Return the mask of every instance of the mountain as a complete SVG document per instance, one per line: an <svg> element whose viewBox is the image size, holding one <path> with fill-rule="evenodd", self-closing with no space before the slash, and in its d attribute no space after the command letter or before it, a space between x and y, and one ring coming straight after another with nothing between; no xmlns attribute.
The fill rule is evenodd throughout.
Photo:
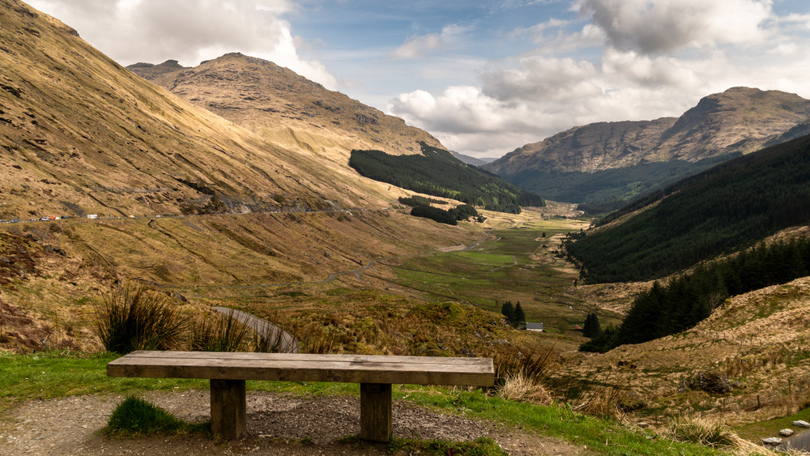
<svg viewBox="0 0 810 456"><path fill-rule="evenodd" d="M601 122L573 128L536 143L526 145L483 167L526 188L537 192L552 200L590 203L614 200L628 200L652 189L706 169L720 162L792 138L785 135L792 129L806 129L810 118L810 101L789 93L738 87L703 98L697 105L678 118L662 118L650 121L630 122ZM794 130L794 137L801 133Z"/></svg>
<svg viewBox="0 0 810 456"><path fill-rule="evenodd" d="M437 139L420 129L407 126L402 119L387 115L376 109L365 105L339 92L332 91L272 62L235 53L231 53L191 68L186 68L171 60L158 65L140 63L129 66L130 70L196 105L204 108L286 147L346 164L351 150L381 150L392 155L421 153L420 142L443 148Z"/></svg>
<svg viewBox="0 0 810 456"><path fill-rule="evenodd" d="M423 130L407 126L402 119L385 114L337 92L327 90L320 85L265 60L232 53L201 64L194 68L185 68L172 60L156 65L141 63L130 66L130 70L188 100L244 127L283 147L328 162L346 174L350 166L366 177L430 195L453 198L493 210L519 211L518 205L543 205L542 199L536 196L524 197L525 191L498 177L469 166L447 151L438 141Z"/></svg>
<svg viewBox="0 0 810 456"><path fill-rule="evenodd" d="M374 204L385 205L394 198L383 185L360 178L344 164L335 165L315 155L291 150L172 95L129 72L84 42L73 29L16 1L5 0L0 39L3 43L0 55L0 147L3 156L0 171L1 219L94 213L109 215L145 215L166 213L237 212L292 206L315 208L327 207L331 202L346 207Z"/></svg>

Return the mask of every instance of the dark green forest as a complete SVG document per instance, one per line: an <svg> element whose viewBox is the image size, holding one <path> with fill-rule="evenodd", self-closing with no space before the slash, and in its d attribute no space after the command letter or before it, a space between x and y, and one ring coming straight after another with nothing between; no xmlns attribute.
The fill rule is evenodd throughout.
<svg viewBox="0 0 810 456"><path fill-rule="evenodd" d="M541 195L550 200L583 204L579 208L589 213L603 213L618 209L634 199L653 191L705 170L740 155L734 154L706 159L695 163L679 160L665 162L643 163L632 167L604 170L591 173L579 172L552 172L533 170L528 170L512 175L504 176L508 181Z"/></svg>
<svg viewBox="0 0 810 456"><path fill-rule="evenodd" d="M375 150L352 150L349 164L363 176L402 187L413 191L441 197L452 198L467 204L480 207L489 210L512 213L520 213L521 206L544 206L545 202L541 197L516 186L495 175L465 164L454 157L449 152L421 143L423 155L410 155L394 156Z"/></svg>
<svg viewBox="0 0 810 456"><path fill-rule="evenodd" d="M414 194L412 197L406 198L400 197L398 202L412 207L411 215L431 219L437 222L456 226L458 221L467 220L472 218L479 222L483 222L485 218L479 215L473 206L465 204L446 210L439 208L432 207L430 203L444 204L448 204L443 201L425 198Z"/></svg>
<svg viewBox="0 0 810 456"><path fill-rule="evenodd" d="M566 242L565 249L568 255L580 265L582 278L591 283L649 280L666 276L711 258L752 246L762 239L785 228L810 223L810 136L801 138L732 160L667 188L632 206L636 209L650 206L623 223L591 232L573 234Z"/></svg>
<svg viewBox="0 0 810 456"><path fill-rule="evenodd" d="M583 351L605 352L620 345L641 343L687 330L709 316L713 310L724 302L726 298L774 285L786 283L810 274L810 238L801 238L767 245L762 243L733 257L707 265L700 265L690 272L672 280L666 287L656 281L650 290L636 296L630 310L619 327L606 329L598 334L590 336L595 338L579 347Z"/></svg>

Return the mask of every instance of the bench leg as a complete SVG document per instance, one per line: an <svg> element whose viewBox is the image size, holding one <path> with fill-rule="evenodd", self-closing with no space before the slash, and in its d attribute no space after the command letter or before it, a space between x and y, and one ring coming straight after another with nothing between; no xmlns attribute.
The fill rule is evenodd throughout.
<svg viewBox="0 0 810 456"><path fill-rule="evenodd" d="M389 442L392 432L392 384L383 384L361 383L361 425L360 438L364 440L379 442Z"/></svg>
<svg viewBox="0 0 810 456"><path fill-rule="evenodd" d="M210 385L211 427L212 434L221 436L226 439L235 439L243 437L246 433L246 392L244 380L217 380L211 379Z"/></svg>

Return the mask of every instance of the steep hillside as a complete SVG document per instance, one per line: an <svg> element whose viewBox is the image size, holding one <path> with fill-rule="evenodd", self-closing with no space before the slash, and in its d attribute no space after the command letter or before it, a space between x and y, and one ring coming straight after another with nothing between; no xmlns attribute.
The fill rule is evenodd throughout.
<svg viewBox="0 0 810 456"><path fill-rule="evenodd" d="M194 68L183 68L174 60L157 65L141 63L127 67L133 72L169 90L173 93L286 147L307 152L346 164L351 149L377 149L395 155L420 153L420 141L435 147L442 147L439 142L425 131L407 126L402 119L388 115L337 92L331 91L287 69L265 60L232 53L201 64Z"/></svg>
<svg viewBox="0 0 810 456"><path fill-rule="evenodd" d="M651 121L598 123L574 128L533 144L528 144L483 167L525 187L538 192L549 198L573 202L595 202L609 200L627 200L653 188L699 172L721 161L758 150L765 146L792 138L783 134L810 120L810 102L794 94L738 87L706 97L679 118L663 118Z"/></svg>
<svg viewBox="0 0 810 456"><path fill-rule="evenodd" d="M323 313L319 306L325 302L351 307L352 300L340 297L344 291L374 294L388 286L385 281L364 277L363 271L381 257L420 254L481 239L480 233L461 227L447 227L391 210L383 211L406 192L359 176L345 161L340 164L299 148L291 150L186 101L129 72L84 42L72 29L16 0L0 0L0 187L0 220L21 219L24 223L0 223L0 348L20 351L48 348L88 348L97 344L90 330L95 305L112 285L122 279L139 280L171 292L188 312L203 312L209 303L242 306L247 309L273 301L288 309L307 298L311 306L301 312ZM48 215L70 216L70 220L28 222ZM98 221L82 217L87 214L99 214Z"/></svg>
<svg viewBox="0 0 810 456"><path fill-rule="evenodd" d="M0 145L3 154L0 164L0 219L25 219L47 215L82 215L89 212L108 215L145 215L158 213L241 212L285 206L327 207L327 199L345 207L362 206L376 201L383 206L391 198L385 188L348 170L338 172L324 160L291 151L171 95L127 71L83 41L71 28L14 0L3 0L0 33Z"/></svg>
<svg viewBox="0 0 810 456"><path fill-rule="evenodd" d="M633 209L641 209L636 214L600 228L567 246L568 252L582 264L585 277L594 282L633 281L662 277L718 255L750 245L785 228L810 223L810 135L727 162L682 182L639 202Z"/></svg>

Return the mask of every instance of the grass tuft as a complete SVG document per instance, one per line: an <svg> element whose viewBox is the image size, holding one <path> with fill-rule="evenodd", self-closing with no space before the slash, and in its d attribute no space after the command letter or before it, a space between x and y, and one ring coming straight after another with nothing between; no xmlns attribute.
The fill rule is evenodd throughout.
<svg viewBox="0 0 810 456"><path fill-rule="evenodd" d="M522 401L526 401L537 404L548 405L552 403L552 398L550 394L543 385L527 377L520 372L507 374L501 387L498 392L498 396L507 400Z"/></svg>
<svg viewBox="0 0 810 456"><path fill-rule="evenodd" d="M170 297L155 290L148 289L143 284L122 283L105 297L103 303L97 310L94 322L96 332L107 351L124 354L137 350L168 350L176 348L182 343L182 337L185 330L185 323L175 308Z"/></svg>
<svg viewBox="0 0 810 456"><path fill-rule="evenodd" d="M241 351L246 351L251 342L250 337L252 333L251 329L236 318L233 311L226 314L218 314L213 317L204 319L193 327L191 345L192 351L232 352Z"/></svg>
<svg viewBox="0 0 810 456"><path fill-rule="evenodd" d="M714 448L737 448L742 446L744 441L729 427L715 420L701 417L678 417L671 422L669 431L673 439L684 442L690 442Z"/></svg>
<svg viewBox="0 0 810 456"><path fill-rule="evenodd" d="M209 423L191 424L176 418L162 409L145 400L130 396L117 406L113 412L104 431L108 434L120 437L130 437L152 435L164 435L188 432L205 432Z"/></svg>

